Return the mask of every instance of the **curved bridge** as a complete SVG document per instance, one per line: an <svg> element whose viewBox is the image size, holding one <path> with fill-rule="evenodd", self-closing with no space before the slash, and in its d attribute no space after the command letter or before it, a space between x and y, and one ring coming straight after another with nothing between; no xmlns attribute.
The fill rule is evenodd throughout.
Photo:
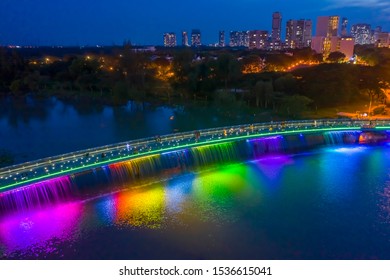
<svg viewBox="0 0 390 280"><path fill-rule="evenodd" d="M75 152L24 163L7 167L0 169L0 192L8 191L17 188L49 179L71 174L137 158L174 151L193 147L218 144L228 142L240 140L246 140L277 135L284 135L302 133L311 133L333 131L352 131L369 130L373 131L390 129L390 120L380 120L376 121L362 120L333 120L325 119L323 120L313 120L278 122L251 124L180 133L153 137L114 144Z"/></svg>

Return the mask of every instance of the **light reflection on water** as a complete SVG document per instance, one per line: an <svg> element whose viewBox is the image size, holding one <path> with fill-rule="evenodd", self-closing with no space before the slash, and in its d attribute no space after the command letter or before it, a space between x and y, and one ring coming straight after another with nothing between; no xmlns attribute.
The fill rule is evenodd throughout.
<svg viewBox="0 0 390 280"><path fill-rule="evenodd" d="M34 247L43 249L46 254L56 250L53 239L66 240L71 240L77 238L76 234L79 229L82 215L83 205L80 203L67 203L44 210L32 211L29 213L11 215L0 221L0 243L4 249L3 254L7 255L15 251L25 252L28 254L34 252Z"/></svg>
<svg viewBox="0 0 390 280"><path fill-rule="evenodd" d="M332 150L326 149L310 154L291 156L275 156L241 164L223 166L211 171L184 174L166 181L139 188L134 188L81 202L68 203L45 209L6 216L0 220L0 258L90 258L94 259L117 258L164 258L234 258L319 259L351 259L390 258L390 198L389 192L390 151L386 148L371 147L347 148L336 147Z"/></svg>

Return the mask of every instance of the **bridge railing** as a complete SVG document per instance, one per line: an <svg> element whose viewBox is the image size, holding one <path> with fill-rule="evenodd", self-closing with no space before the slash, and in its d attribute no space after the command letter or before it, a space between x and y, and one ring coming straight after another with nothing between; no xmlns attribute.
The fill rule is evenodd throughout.
<svg viewBox="0 0 390 280"><path fill-rule="evenodd" d="M183 132L134 140L82 150L6 167L0 169L0 191L11 188L49 178L97 167L143 155L152 155L161 151L168 150L173 150L180 147L194 146L220 141L219 142L233 140L238 137L254 137L261 134L263 136L300 130L305 131L314 131L324 129L335 129L339 128L352 129L358 129L364 126L390 127L390 120L378 120L374 122L367 120L333 119L320 119L318 120L288 121L248 124L222 127L193 131Z"/></svg>

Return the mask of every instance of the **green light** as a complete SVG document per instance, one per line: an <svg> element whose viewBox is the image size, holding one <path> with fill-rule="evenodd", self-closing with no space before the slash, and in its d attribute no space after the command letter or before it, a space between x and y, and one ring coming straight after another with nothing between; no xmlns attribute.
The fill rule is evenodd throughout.
<svg viewBox="0 0 390 280"><path fill-rule="evenodd" d="M130 155L113 159L106 160L98 163L87 164L84 166L75 167L71 167L70 170L66 170L57 172L26 180L22 182L18 182L14 183L1 187L0 186L0 191L8 189L12 189L30 183L38 182L43 180L76 173L82 171L91 169L97 167L119 162L125 162L134 159L157 154L169 152L171 151L200 146L206 147L223 143L236 141L249 139L254 138L266 137L278 135L287 135L301 133L307 133L329 131L357 130L361 130L361 127L337 127L335 128L330 128L302 129L283 131L267 132L249 135L237 136L232 136L228 138L225 138L193 143L180 145L156 150L149 151L133 155ZM390 129L390 127L377 127L376 130Z"/></svg>

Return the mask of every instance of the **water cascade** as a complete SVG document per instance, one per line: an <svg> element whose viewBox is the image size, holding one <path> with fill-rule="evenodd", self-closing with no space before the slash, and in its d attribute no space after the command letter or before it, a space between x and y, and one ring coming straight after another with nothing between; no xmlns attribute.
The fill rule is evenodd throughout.
<svg viewBox="0 0 390 280"><path fill-rule="evenodd" d="M72 198L74 191L74 185L70 175L61 177L41 182L6 192L0 194L0 213L15 211L26 210L50 204L54 204L59 202L68 200Z"/></svg>
<svg viewBox="0 0 390 280"><path fill-rule="evenodd" d="M325 143L328 145L336 145L349 144L353 144L358 143L359 136L361 132L359 131L354 131L340 132L336 131L334 132L326 132L322 135L324 135Z"/></svg>
<svg viewBox="0 0 390 280"><path fill-rule="evenodd" d="M332 132L305 134L279 135L270 137L201 146L144 157L96 168L71 175L45 181L0 194L0 213L41 206L71 199L84 199L130 187L139 186L155 181L173 177L178 174L199 170L206 167L211 167L229 163L258 159L265 155L287 153L297 153L325 145L351 144L358 143L360 131L351 132Z"/></svg>

